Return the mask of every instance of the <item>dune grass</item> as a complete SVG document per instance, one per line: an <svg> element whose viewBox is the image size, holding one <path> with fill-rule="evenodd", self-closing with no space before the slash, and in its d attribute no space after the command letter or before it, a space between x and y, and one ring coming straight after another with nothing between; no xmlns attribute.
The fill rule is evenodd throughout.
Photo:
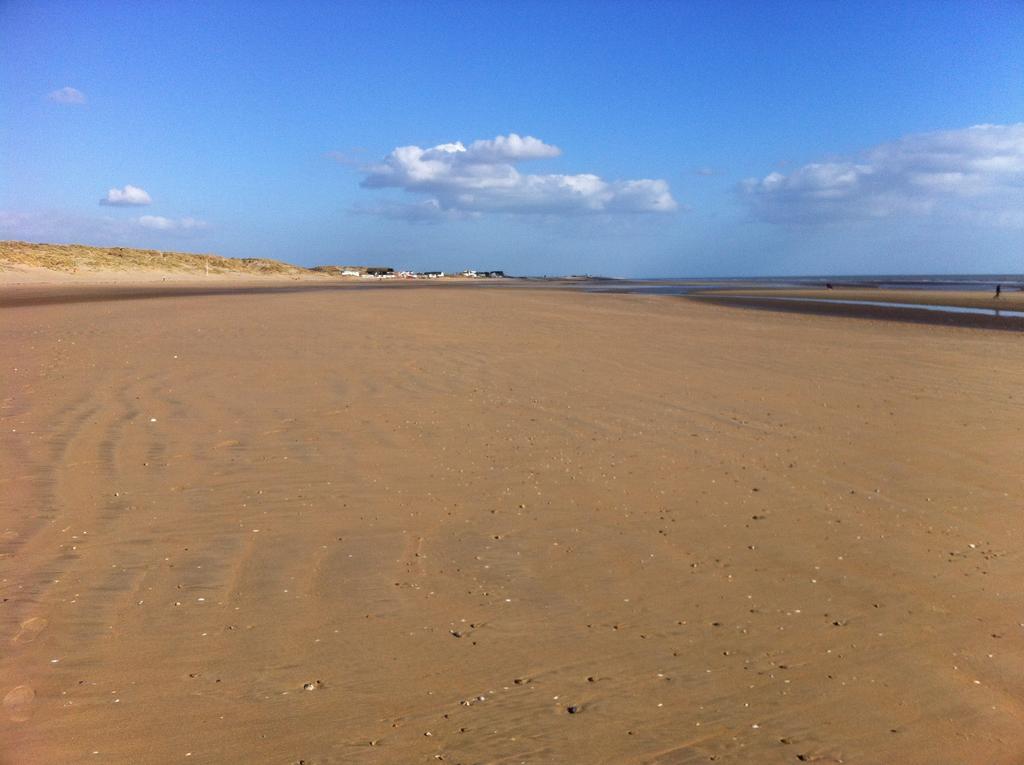
<svg viewBox="0 0 1024 765"><path fill-rule="evenodd" d="M69 245L37 243L17 241L0 241L0 268L15 265L31 266L72 273L80 271L161 271L177 273L201 273L280 276L317 275L311 270L272 259L250 258L228 258L215 255L116 247L97 247L73 244Z"/></svg>

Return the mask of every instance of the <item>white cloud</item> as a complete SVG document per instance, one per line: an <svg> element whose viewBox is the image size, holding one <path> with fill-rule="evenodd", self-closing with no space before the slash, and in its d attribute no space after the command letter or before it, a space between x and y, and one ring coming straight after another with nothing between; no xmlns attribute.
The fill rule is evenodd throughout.
<svg viewBox="0 0 1024 765"><path fill-rule="evenodd" d="M156 235L189 235L211 228L206 222L190 217L174 219L160 216L142 216L138 218L128 218L109 216L84 216L60 210L49 210L28 212L13 210L0 210L0 239L23 239L28 241L93 243L99 246L117 245L137 246L148 237Z"/></svg>
<svg viewBox="0 0 1024 765"><path fill-rule="evenodd" d="M0 210L0 238L24 239L30 241L50 241L59 242L92 240L97 241L120 241L131 226L126 222L109 217L84 216L57 210L30 211Z"/></svg>
<svg viewBox="0 0 1024 765"><path fill-rule="evenodd" d="M964 129L911 135L871 148L860 155L804 165L789 173L774 172L760 179L748 179L740 185L741 194L758 217L771 222L822 222L899 217L922 217L1024 227L1024 122L1010 125L978 125Z"/></svg>
<svg viewBox="0 0 1024 765"><path fill-rule="evenodd" d="M57 103L73 105L85 104L86 100L85 94L73 87L67 86L51 92L47 95L48 99Z"/></svg>
<svg viewBox="0 0 1024 765"><path fill-rule="evenodd" d="M557 157L561 150L534 137L511 135L475 141L467 147L459 141L425 149L414 145L395 148L381 163L363 168L365 177L361 185L367 188L399 188L409 192L429 195L428 203L438 212L470 214L487 212L555 214L609 212L670 212L678 208L666 181L646 179L609 182L595 175L521 174L514 164L524 161Z"/></svg>
<svg viewBox="0 0 1024 765"><path fill-rule="evenodd" d="M498 136L491 140L478 140L473 142L468 149L464 149L468 157L482 162L520 161L524 160L550 158L560 156L562 152L558 147L546 144L542 141L531 136L522 137L517 134L513 133L506 136ZM452 145L462 147L461 142Z"/></svg>
<svg viewBox="0 0 1024 765"><path fill-rule="evenodd" d="M190 217L186 217L175 219L160 216L146 215L138 218L137 222L141 226L152 230L181 232L190 230L207 228L208 224L203 221Z"/></svg>
<svg viewBox="0 0 1024 765"><path fill-rule="evenodd" d="M390 200L384 200L376 204L358 205L353 209L354 213L378 216L396 220L402 220L413 223L436 223L444 221L479 217L481 213L447 209L443 208L437 199L429 198L424 200L409 203Z"/></svg>
<svg viewBox="0 0 1024 765"><path fill-rule="evenodd" d="M99 204L109 206L142 206L151 204L152 201L150 195L144 190L138 187L128 184L121 189L113 188L109 189L105 197L99 200Z"/></svg>

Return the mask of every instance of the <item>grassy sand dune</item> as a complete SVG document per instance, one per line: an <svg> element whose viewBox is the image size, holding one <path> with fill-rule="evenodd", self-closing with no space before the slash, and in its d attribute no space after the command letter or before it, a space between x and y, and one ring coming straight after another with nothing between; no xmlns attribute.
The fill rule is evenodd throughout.
<svg viewBox="0 0 1024 765"><path fill-rule="evenodd" d="M68 245L24 242L20 241L0 241L0 270L17 266L42 268L65 273L157 271L178 274L204 274L251 276L306 277L320 277L318 272L272 259L252 258L229 258L215 255L116 247L97 247L73 244Z"/></svg>

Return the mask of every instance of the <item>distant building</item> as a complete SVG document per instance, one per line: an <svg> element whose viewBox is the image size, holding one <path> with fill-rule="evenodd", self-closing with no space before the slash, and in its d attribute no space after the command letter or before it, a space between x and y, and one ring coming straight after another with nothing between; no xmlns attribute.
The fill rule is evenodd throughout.
<svg viewBox="0 0 1024 765"><path fill-rule="evenodd" d="M374 266L344 265L340 266L332 265L315 266L312 270L333 276L373 278L394 278L394 269L390 267Z"/></svg>

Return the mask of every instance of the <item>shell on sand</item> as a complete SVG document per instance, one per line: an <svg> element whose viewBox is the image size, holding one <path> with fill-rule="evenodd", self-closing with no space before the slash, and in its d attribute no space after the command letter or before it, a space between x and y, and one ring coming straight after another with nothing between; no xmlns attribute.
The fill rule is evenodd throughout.
<svg viewBox="0 0 1024 765"><path fill-rule="evenodd" d="M10 690L3 698L3 706L10 720L14 722L25 722L31 717L33 704L36 696L34 689L26 685L20 685Z"/></svg>
<svg viewBox="0 0 1024 765"><path fill-rule="evenodd" d="M13 638L14 642L25 643L31 642L46 628L48 621L42 617L32 617L21 623L19 633Z"/></svg>

